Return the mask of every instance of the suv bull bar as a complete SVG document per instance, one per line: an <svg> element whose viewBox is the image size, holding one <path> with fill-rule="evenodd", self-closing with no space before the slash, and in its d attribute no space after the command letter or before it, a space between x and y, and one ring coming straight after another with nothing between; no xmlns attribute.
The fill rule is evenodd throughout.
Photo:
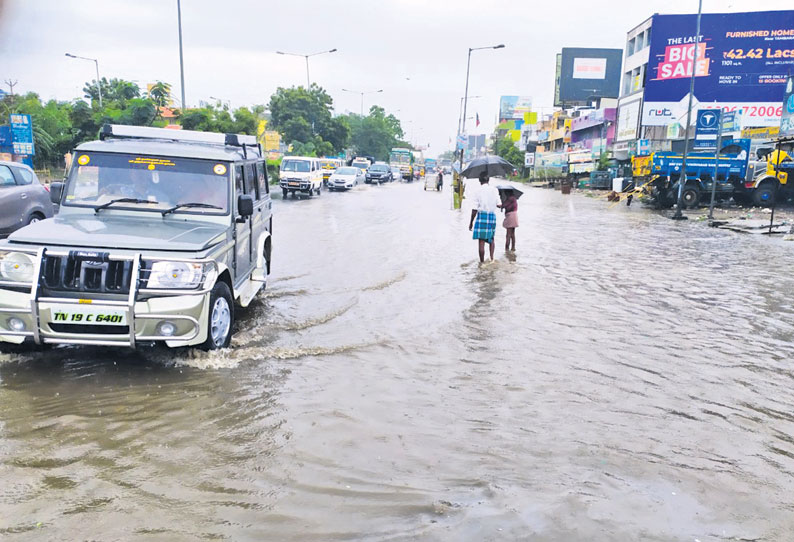
<svg viewBox="0 0 794 542"><path fill-rule="evenodd" d="M126 341L106 339L107 335L97 334L81 334L79 339L50 337L42 336L39 315L38 302L81 305L81 299L61 297L40 297L41 267L45 255L56 256L69 256L69 251L48 250L43 247L38 249L14 248L7 250L13 252L20 252L36 256L32 282L0 281L0 287L30 288L30 302L29 313L34 323L32 331L23 331L1 330L0 335L30 337L37 344L74 344L104 346L116 346L126 344L132 348L136 347L136 341L174 340L187 341L194 340L200 331L200 323L195 317L184 315L160 314L136 314L135 307L139 295L166 296L204 295L210 292L214 284L207 285L207 278L211 275L218 276L219 272L216 261L207 258L199 259L165 258L161 261L211 265L210 273L204 270L201 279L200 286L195 289L162 289L140 288L141 273L146 270L141 268L141 252L130 255L108 253L108 260L132 262L129 293L126 301L114 300L92 300L91 307L125 307L129 333ZM135 336L135 320L162 319L189 321L193 326L193 332L185 336ZM0 308L0 314L22 312L17 308ZM120 339L124 334L112 334Z"/></svg>

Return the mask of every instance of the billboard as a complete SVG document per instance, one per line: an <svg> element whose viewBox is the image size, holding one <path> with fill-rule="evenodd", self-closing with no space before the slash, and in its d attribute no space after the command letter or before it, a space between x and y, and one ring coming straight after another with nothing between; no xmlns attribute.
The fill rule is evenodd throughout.
<svg viewBox="0 0 794 542"><path fill-rule="evenodd" d="M781 137L789 137L794 136L794 76L789 76L786 83L783 101L781 121L779 133Z"/></svg>
<svg viewBox="0 0 794 542"><path fill-rule="evenodd" d="M637 96L632 100L621 100L619 104L616 131L616 141L627 141L637 139L642 100L641 96Z"/></svg>
<svg viewBox="0 0 794 542"><path fill-rule="evenodd" d="M532 98L528 96L500 96L500 121L511 120L523 120L525 113L531 112Z"/></svg>
<svg viewBox="0 0 794 542"><path fill-rule="evenodd" d="M667 126L674 123L685 124L691 75L694 69L695 77L694 108L721 108L727 111L742 110L744 126L775 126L779 124L782 110L781 102L787 74L794 68L794 11L766 11L760 12L721 14L706 14L702 16L700 37L695 37L696 15L654 15L644 100L642 124L646 126Z"/></svg>
<svg viewBox="0 0 794 542"><path fill-rule="evenodd" d="M596 98L615 98L619 96L622 60L622 49L581 48L563 48L559 58L559 105L583 105ZM555 89L555 100L557 93Z"/></svg>
<svg viewBox="0 0 794 542"><path fill-rule="evenodd" d="M562 105L560 101L560 88L561 70L562 56L560 52L556 56L555 81L554 100L553 106L558 107Z"/></svg>

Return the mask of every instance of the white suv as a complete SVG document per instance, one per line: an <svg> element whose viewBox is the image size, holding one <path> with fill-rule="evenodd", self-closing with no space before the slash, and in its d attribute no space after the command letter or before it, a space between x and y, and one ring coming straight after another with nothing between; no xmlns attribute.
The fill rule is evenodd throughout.
<svg viewBox="0 0 794 542"><path fill-rule="evenodd" d="M280 169L280 184L285 200L290 193L294 196L296 192L303 192L311 197L314 194L320 195L323 181L323 171L319 159L312 157L300 157L291 156L283 158Z"/></svg>

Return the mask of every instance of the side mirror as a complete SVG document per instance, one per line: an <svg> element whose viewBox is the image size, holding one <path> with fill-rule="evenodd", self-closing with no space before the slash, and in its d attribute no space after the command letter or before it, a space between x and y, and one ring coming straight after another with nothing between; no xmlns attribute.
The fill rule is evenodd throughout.
<svg viewBox="0 0 794 542"><path fill-rule="evenodd" d="M254 209L253 203L253 199L251 195L242 194L238 196L238 201L237 206L238 214L242 217L249 217L253 215Z"/></svg>
<svg viewBox="0 0 794 542"><path fill-rule="evenodd" d="M52 182L50 185L50 198L51 202L55 204L59 204L61 200L64 184L63 182Z"/></svg>

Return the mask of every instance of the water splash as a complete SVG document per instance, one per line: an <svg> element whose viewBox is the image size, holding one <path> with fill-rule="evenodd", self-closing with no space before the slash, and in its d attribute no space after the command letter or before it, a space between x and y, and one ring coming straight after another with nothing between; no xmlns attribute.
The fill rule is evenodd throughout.
<svg viewBox="0 0 794 542"><path fill-rule="evenodd" d="M388 287L405 279L407 275L406 271L403 271L394 277L383 282L362 288L362 291L375 291L382 290Z"/></svg>

